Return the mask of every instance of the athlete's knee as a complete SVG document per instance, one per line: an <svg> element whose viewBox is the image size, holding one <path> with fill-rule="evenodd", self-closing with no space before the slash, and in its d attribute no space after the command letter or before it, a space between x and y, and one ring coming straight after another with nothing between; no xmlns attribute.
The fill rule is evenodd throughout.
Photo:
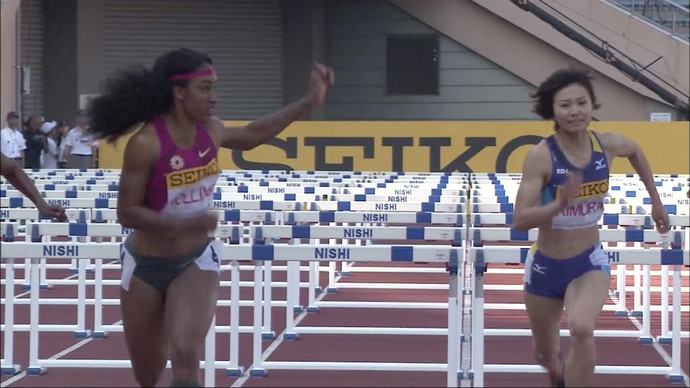
<svg viewBox="0 0 690 388"><path fill-rule="evenodd" d="M595 326L595 322L592 320L579 317L570 317L569 322L570 336L572 341L584 341L588 340L593 339L593 334Z"/></svg>
<svg viewBox="0 0 690 388"><path fill-rule="evenodd" d="M162 373L159 372L151 368L135 368L134 373L136 382L142 387L154 387L158 382L160 378Z"/></svg>
<svg viewBox="0 0 690 388"><path fill-rule="evenodd" d="M534 355L537 362L540 365L547 367L557 358L557 354L553 351L539 349L535 349Z"/></svg>

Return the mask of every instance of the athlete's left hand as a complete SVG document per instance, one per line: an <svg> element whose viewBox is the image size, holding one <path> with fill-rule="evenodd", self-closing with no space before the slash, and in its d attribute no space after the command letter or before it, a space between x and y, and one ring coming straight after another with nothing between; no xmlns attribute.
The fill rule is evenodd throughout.
<svg viewBox="0 0 690 388"><path fill-rule="evenodd" d="M665 208L662 203L659 202L652 205L652 217L655 222L657 231L660 233L668 233L670 226L669 218Z"/></svg>
<svg viewBox="0 0 690 388"><path fill-rule="evenodd" d="M314 107L323 104L328 88L334 84L335 79L335 75L332 68L322 64L316 63L311 73L308 96L310 102Z"/></svg>

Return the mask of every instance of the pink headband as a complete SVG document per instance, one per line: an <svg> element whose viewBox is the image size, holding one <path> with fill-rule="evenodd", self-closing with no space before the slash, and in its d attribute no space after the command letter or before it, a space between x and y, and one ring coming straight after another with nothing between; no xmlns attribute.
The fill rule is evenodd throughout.
<svg viewBox="0 0 690 388"><path fill-rule="evenodd" d="M215 76L215 71L212 67L207 69L194 71L186 73L175 74L170 77L170 80L174 81L177 80L190 79L195 77L204 76Z"/></svg>

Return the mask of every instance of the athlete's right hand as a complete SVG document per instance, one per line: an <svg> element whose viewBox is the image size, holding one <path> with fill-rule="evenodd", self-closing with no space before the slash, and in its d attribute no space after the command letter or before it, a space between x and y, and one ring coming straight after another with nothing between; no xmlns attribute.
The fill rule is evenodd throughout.
<svg viewBox="0 0 690 388"><path fill-rule="evenodd" d="M582 173L578 171L570 171L566 180L565 184L560 187L559 205L561 209L567 207L577 196L583 181Z"/></svg>

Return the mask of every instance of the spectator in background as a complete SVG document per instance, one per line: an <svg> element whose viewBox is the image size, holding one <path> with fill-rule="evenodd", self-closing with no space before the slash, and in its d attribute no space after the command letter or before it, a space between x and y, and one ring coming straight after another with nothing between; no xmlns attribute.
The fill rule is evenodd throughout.
<svg viewBox="0 0 690 388"><path fill-rule="evenodd" d="M67 168L67 165L65 157L65 150L67 143L67 137L70 129L69 126L65 120L60 120L57 125L57 131L56 140L58 148L58 155L57 162L58 168L63 169Z"/></svg>
<svg viewBox="0 0 690 388"><path fill-rule="evenodd" d="M34 114L26 121L26 129L23 133L26 146L25 155L24 167L31 169L40 169L41 165L41 156L44 150L47 150L47 145L46 138L41 131L41 127L44 121L44 117Z"/></svg>
<svg viewBox="0 0 690 388"><path fill-rule="evenodd" d="M13 111L8 113L6 117L7 125L0 133L1 152L7 157L16 161L20 166L24 167L24 151L26 147L24 137L19 128L19 116Z"/></svg>
<svg viewBox="0 0 690 388"><path fill-rule="evenodd" d="M56 140L59 135L57 130L58 128L56 121L42 123L41 132L45 135L47 148L46 146L43 151L41 159L41 168L46 169L56 169L58 165L58 146Z"/></svg>
<svg viewBox="0 0 690 388"><path fill-rule="evenodd" d="M80 109L77 113L75 122L76 126L70 130L66 140L65 154L68 168L82 169L83 168L96 168L96 158L98 143L91 133L87 132L87 119L84 111Z"/></svg>

